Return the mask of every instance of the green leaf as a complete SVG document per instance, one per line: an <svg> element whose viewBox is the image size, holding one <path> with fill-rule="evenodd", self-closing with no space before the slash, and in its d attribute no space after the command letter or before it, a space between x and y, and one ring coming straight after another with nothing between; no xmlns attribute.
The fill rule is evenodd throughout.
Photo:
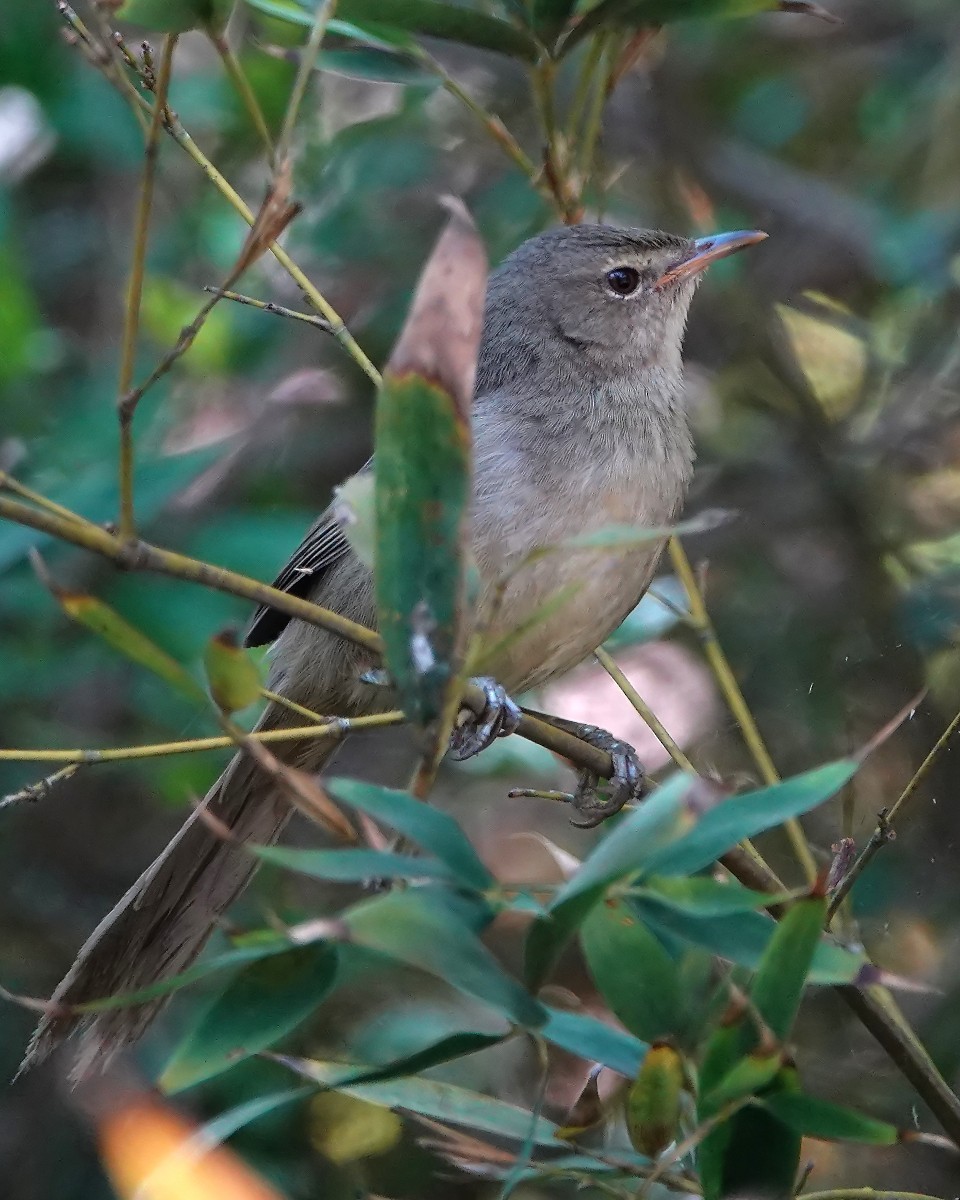
<svg viewBox="0 0 960 1200"><path fill-rule="evenodd" d="M740 1110L708 1134L701 1144L697 1155L704 1200L723 1200L735 1196L761 1196L776 1200L792 1198L800 1160L801 1137L766 1110L751 1106ZM800 1091L796 1068L783 1066L768 1090L768 1094Z"/></svg>
<svg viewBox="0 0 960 1200"><path fill-rule="evenodd" d="M361 882L372 879L430 879L456 882L456 877L447 865L433 858L398 854L365 849L303 849L283 847L248 845L248 849L264 861L318 879L341 882Z"/></svg>
<svg viewBox="0 0 960 1200"><path fill-rule="evenodd" d="M315 1094L315 1088L307 1085L268 1094L237 1105L200 1127L184 1148L189 1152L190 1143L196 1144L198 1156L205 1153L225 1141L235 1133L258 1119L287 1105Z"/></svg>
<svg viewBox="0 0 960 1200"><path fill-rule="evenodd" d="M660 941L622 900L609 900L594 907L580 927L580 942L592 977L611 1010L632 1033L650 1042L679 1033L678 1023L685 1018L677 963Z"/></svg>
<svg viewBox="0 0 960 1200"><path fill-rule="evenodd" d="M235 0L126 0L116 12L116 17L163 33L178 33L197 28L222 27L225 23Z"/></svg>
<svg viewBox="0 0 960 1200"><path fill-rule="evenodd" d="M601 1064L628 1078L636 1077L648 1048L644 1042L587 1014L563 1011L547 1006L548 1020L537 1032L545 1039L588 1061Z"/></svg>
<svg viewBox="0 0 960 1200"><path fill-rule="evenodd" d="M212 698L221 711L228 714L247 708L261 697L262 685L259 671L253 659L241 645L235 631L228 629L210 638L205 648L204 666Z"/></svg>
<svg viewBox="0 0 960 1200"><path fill-rule="evenodd" d="M721 881L705 876L689 878L663 877L653 876L644 880L644 885L631 893L639 898L645 896L692 916L715 917L756 910L792 899L802 893L790 892L773 894L752 891L735 881Z"/></svg>
<svg viewBox="0 0 960 1200"><path fill-rule="evenodd" d="M341 1083L350 1064L276 1056L277 1060L298 1074L334 1090L343 1090L370 1103L409 1112L517 1141L523 1141L531 1137L537 1145L556 1147L558 1127L548 1120L521 1108L458 1086L438 1081L413 1078L361 1084ZM356 1065L351 1073L370 1072L377 1068Z"/></svg>
<svg viewBox="0 0 960 1200"><path fill-rule="evenodd" d="M375 479L372 469L360 471L334 490L334 509L337 519L357 557L371 572L375 567L376 529L374 502Z"/></svg>
<svg viewBox="0 0 960 1200"><path fill-rule="evenodd" d="M338 0L336 16L345 21L368 24L376 30L403 30L409 33L451 40L469 46L496 51L531 62L537 58L538 48L535 39L528 33L500 19L475 10L451 5L438 0ZM310 26L313 20L313 4L298 5L279 5L273 0L244 0L250 7L299 25Z"/></svg>
<svg viewBox="0 0 960 1200"><path fill-rule="evenodd" d="M738 1060L730 1069L702 1098L699 1108L703 1114L715 1113L728 1104L745 1096L755 1094L768 1086L782 1067L784 1059L782 1052L777 1051L773 1053L752 1053Z"/></svg>
<svg viewBox="0 0 960 1200"><path fill-rule="evenodd" d="M96 634L113 649L129 660L147 669L193 700L206 701L203 690L182 665L175 660L105 603L90 595L66 591L51 584L51 590L66 615Z"/></svg>
<svg viewBox="0 0 960 1200"><path fill-rule="evenodd" d="M740 841L749 838L811 810L835 794L856 773L859 763L846 758L764 788L728 799L707 811L690 831L652 856L645 869L652 874L669 875L687 875L703 869Z"/></svg>
<svg viewBox="0 0 960 1200"><path fill-rule="evenodd" d="M218 1074L241 1060L270 1047L289 1033L317 1008L333 985L336 975L338 956L337 949L322 942L292 949L248 966L225 989L207 1010L176 1052L159 1080L159 1086L167 1092L178 1091Z"/></svg>
<svg viewBox="0 0 960 1200"><path fill-rule="evenodd" d="M827 901L825 895L812 895L798 900L779 921L761 960L750 989L751 999L758 1013L777 1039L784 1042L791 1032L816 949L821 939L827 911Z"/></svg>
<svg viewBox="0 0 960 1200"><path fill-rule="evenodd" d="M517 1024L534 1028L544 1023L547 1015L544 1009L523 987L504 972L495 958L477 937L472 926L490 912L485 906L435 886L409 887L363 902L340 915L349 932L349 940L430 972L468 996L482 1000Z"/></svg>
<svg viewBox="0 0 960 1200"><path fill-rule="evenodd" d="M556 893L544 917L538 919L531 925L526 944L526 973L529 983L538 985L543 981L576 928L603 896L609 885L640 870L659 847L670 841L678 831L685 814L683 800L690 786L690 776L677 774L634 810L618 821L614 830L601 840L573 877Z"/></svg>
<svg viewBox="0 0 960 1200"><path fill-rule="evenodd" d="M653 931L666 937L673 935L729 960L751 968L757 967L778 924L765 913L746 912L719 917L692 916L648 894L634 902L636 912ZM823 937L815 949L809 977L811 984L838 984L855 982L869 968L865 955L845 948Z"/></svg>
<svg viewBox="0 0 960 1200"><path fill-rule="evenodd" d="M577 0L532 0L531 24L540 37L548 44L552 43L564 27L577 5Z"/></svg>
<svg viewBox="0 0 960 1200"><path fill-rule="evenodd" d="M330 49L320 52L317 65L319 70L333 74L358 79L429 88L439 87L442 81L439 75L414 58L391 50L359 47L355 49Z"/></svg>
<svg viewBox="0 0 960 1200"><path fill-rule="evenodd" d="M386 366L377 401L375 426L376 602L385 663L409 721L430 739L424 754L440 756L461 690L460 674L467 649L466 572L468 553L467 523L472 471L470 419L486 282L486 255L472 222L462 206L454 210L421 275L407 320Z"/></svg>
<svg viewBox="0 0 960 1200"><path fill-rule="evenodd" d="M759 1097L756 1102L795 1132L803 1136L823 1140L848 1141L872 1145L895 1145L901 1140L900 1131L891 1124L808 1095L780 1092Z"/></svg>
<svg viewBox="0 0 960 1200"><path fill-rule="evenodd" d="M453 817L414 798L407 793L352 779L337 777L328 781L327 789L334 798L401 833L449 866L462 887L482 892L494 887L496 882Z"/></svg>

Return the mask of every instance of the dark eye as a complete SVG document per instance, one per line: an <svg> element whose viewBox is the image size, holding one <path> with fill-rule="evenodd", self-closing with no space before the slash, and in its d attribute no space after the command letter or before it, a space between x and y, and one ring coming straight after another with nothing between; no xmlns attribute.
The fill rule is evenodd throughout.
<svg viewBox="0 0 960 1200"><path fill-rule="evenodd" d="M639 271L632 267L622 266L610 270L606 276L607 283L615 294L622 297L632 295L639 287L641 278Z"/></svg>

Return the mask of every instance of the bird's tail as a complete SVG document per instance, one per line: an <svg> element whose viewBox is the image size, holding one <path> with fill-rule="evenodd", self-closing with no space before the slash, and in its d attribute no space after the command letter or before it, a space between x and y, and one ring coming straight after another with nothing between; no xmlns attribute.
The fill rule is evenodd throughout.
<svg viewBox="0 0 960 1200"><path fill-rule="evenodd" d="M85 1015L72 1013L69 1006L100 998L138 991L179 974L198 956L223 913L251 881L258 860L244 848L246 843L270 844L277 839L292 813L290 804L247 754L238 753L207 795L204 808L231 831L231 841L217 836L195 811L156 860L146 870L92 933L51 999L51 1005L38 1024L23 1061L21 1072L41 1061L72 1032L80 1030L82 1038L73 1077L80 1079L96 1064L103 1065L118 1051L139 1038L165 1004L166 998ZM277 744L282 757L309 771L319 771L334 750L335 740ZM289 724L289 714L272 706L261 721L260 729Z"/></svg>

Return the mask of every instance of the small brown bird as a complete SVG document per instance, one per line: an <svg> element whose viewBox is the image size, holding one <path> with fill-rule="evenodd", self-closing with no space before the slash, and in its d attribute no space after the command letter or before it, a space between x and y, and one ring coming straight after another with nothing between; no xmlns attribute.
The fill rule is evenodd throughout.
<svg viewBox="0 0 960 1200"><path fill-rule="evenodd" d="M511 643L509 652L486 666L500 688L489 687L483 735L460 731L453 752L464 758L512 727L510 694L536 687L580 662L609 635L642 598L656 567L663 543L545 555L516 569L535 550L618 523L654 528L671 522L682 504L692 469L693 449L683 402L681 347L688 309L702 272L712 261L764 239L761 232L736 232L694 240L644 230L584 225L553 230L527 241L490 276L472 419L475 464L471 522L473 552L482 583L476 619L489 622L489 645L521 626L550 597L569 587L570 600ZM238 753L207 795L207 810L232 830L234 842L224 843L194 814L88 939L35 1033L23 1065L37 1063L82 1021L54 1007L144 988L183 970L201 951L217 920L249 882L256 863L237 843L275 841L290 816L289 803L249 757ZM317 627L261 608L246 639L250 646L275 642L269 688L317 712L355 716L391 706L389 690L362 680L374 663L357 647ZM372 627L376 622L371 574L353 553L331 510L319 517L275 584ZM140 1036L164 1001L83 1017L84 1033L77 1074ZM606 803L586 784L577 793L578 824L594 825L642 790L642 770L630 749L594 729L588 736L610 750L619 774ZM281 745L285 760L311 773L320 771L336 743L312 740ZM298 718L273 705L263 714L260 729L278 729ZM494 613L491 597L508 574L510 580Z"/></svg>

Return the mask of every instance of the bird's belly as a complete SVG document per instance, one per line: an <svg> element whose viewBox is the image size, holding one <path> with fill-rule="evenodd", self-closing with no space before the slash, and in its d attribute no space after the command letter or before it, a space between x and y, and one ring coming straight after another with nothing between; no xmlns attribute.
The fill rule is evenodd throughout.
<svg viewBox="0 0 960 1200"><path fill-rule="evenodd" d="M609 551L558 551L521 569L503 592L498 604L496 588L488 589L479 607L480 628L484 630L479 670L496 678L510 691L521 692L537 686L573 667L602 643L639 601L653 574L663 546L662 542Z"/></svg>

